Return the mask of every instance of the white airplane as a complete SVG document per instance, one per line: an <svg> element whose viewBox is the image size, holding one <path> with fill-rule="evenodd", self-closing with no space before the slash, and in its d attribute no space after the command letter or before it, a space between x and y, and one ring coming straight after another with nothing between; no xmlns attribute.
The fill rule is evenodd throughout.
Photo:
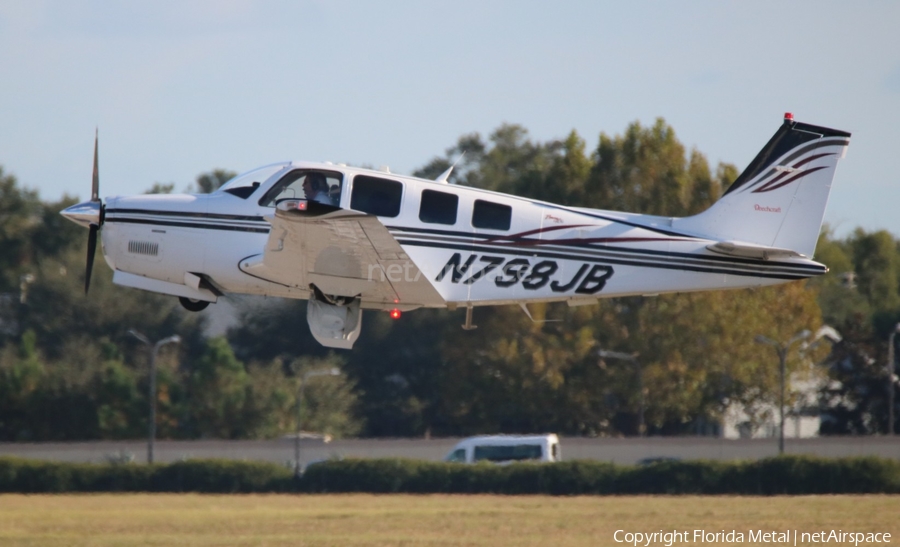
<svg viewBox="0 0 900 547"><path fill-rule="evenodd" d="M680 219L564 206L448 183L449 169L434 181L330 163L286 162L264 166L233 178L214 193L195 195L142 195L99 199L96 137L91 199L60 212L67 218L90 229L85 284L88 291L98 232L102 232L101 250L119 285L176 296L187 310L200 311L227 293L237 293L308 299L308 322L313 335L323 346L350 349L360 333L363 309L388 311L396 319L402 312L422 307L467 309L465 328L472 328L473 306L520 304L562 301L574 306L595 303L599 298L762 286L824 274L828 268L812 260L838 158L843 158L851 136L848 132L796 122L788 112L781 127L721 198L705 212Z"/></svg>

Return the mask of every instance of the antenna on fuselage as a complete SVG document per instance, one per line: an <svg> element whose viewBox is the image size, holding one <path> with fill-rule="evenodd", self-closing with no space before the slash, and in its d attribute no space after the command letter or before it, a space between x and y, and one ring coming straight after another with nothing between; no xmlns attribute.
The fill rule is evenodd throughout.
<svg viewBox="0 0 900 547"><path fill-rule="evenodd" d="M463 151L454 163L434 180L438 183L448 184L450 183L448 179L454 168L462 159L465 155L465 151Z"/></svg>
<svg viewBox="0 0 900 547"><path fill-rule="evenodd" d="M563 321L560 319L551 319L535 320L527 307L526 303L520 301L519 305L520 307L531 321L534 323L560 322Z"/></svg>

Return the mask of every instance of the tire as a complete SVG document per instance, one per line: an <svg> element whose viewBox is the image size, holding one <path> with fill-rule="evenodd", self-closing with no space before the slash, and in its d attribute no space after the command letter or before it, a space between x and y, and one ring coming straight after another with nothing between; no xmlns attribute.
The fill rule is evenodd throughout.
<svg viewBox="0 0 900 547"><path fill-rule="evenodd" d="M179 301L182 306L186 309L192 312L198 312L203 310L207 308L210 303L206 301L189 299L184 297L179 297Z"/></svg>

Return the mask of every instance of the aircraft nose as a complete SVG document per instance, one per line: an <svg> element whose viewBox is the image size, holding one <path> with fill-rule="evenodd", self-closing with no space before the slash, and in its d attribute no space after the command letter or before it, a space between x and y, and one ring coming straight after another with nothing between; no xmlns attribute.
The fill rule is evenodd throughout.
<svg viewBox="0 0 900 547"><path fill-rule="evenodd" d="M69 220L83 227L100 226L101 220L101 203L98 201L87 201L68 207L59 213Z"/></svg>

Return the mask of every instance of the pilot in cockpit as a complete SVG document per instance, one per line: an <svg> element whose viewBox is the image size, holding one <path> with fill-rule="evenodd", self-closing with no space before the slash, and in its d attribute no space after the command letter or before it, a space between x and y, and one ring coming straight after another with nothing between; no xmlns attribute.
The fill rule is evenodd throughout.
<svg viewBox="0 0 900 547"><path fill-rule="evenodd" d="M334 206L336 203L329 194L328 184L325 177L322 173L312 172L307 174L302 185L307 200L315 201L321 203Z"/></svg>

